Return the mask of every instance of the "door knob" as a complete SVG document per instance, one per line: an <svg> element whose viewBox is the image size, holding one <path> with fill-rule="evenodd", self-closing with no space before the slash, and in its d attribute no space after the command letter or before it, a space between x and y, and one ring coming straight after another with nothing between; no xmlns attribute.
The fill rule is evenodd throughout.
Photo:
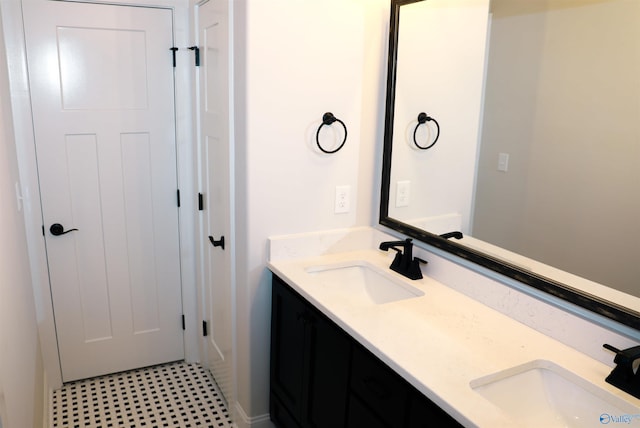
<svg viewBox="0 0 640 428"><path fill-rule="evenodd" d="M71 229L65 231L63 225L59 224L60 223L56 223L51 225L50 229L49 229L51 234L55 236L59 236L73 231L79 230L75 228Z"/></svg>
<svg viewBox="0 0 640 428"><path fill-rule="evenodd" d="M224 251L225 245L225 240L224 236L220 236L222 237L218 240L213 240L215 239L211 236L209 236L209 239L211 243L214 247L221 247Z"/></svg>

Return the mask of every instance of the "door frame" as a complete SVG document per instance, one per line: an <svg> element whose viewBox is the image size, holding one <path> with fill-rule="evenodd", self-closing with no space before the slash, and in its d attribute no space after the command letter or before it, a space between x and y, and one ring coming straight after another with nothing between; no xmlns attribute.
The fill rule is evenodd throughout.
<svg viewBox="0 0 640 428"><path fill-rule="evenodd" d="M20 0L11 0L3 4L2 26L5 36L10 85L12 113L20 179L20 189L24 211L29 259L42 358L49 390L62 387L62 375L60 365L46 255L42 230L43 223L35 151L35 144L27 70L24 30ZM185 317L184 346L186 362L200 361L198 331L198 291L196 285L196 271L195 236L197 225L197 174L195 166L196 156L194 145L193 115L191 98L193 85L193 54L185 48L190 45L190 3L177 0L113 0L103 1L89 0L84 3L102 3L170 9L173 13L174 31L174 45L181 48L177 53L177 66L175 70L175 102L178 184L181 195L181 204L179 215L180 248L183 310ZM27 1L51 1L47 0L22 0Z"/></svg>

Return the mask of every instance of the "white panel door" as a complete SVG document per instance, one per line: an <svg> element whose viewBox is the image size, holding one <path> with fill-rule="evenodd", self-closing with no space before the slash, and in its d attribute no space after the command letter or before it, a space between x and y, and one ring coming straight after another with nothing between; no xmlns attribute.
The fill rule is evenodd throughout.
<svg viewBox="0 0 640 428"><path fill-rule="evenodd" d="M230 161L229 52L229 13L227 0L211 0L198 7L198 25L201 54L199 108L202 183L204 196L203 227L202 239L207 240L204 247L203 260L205 299L205 319L209 326L206 344L208 365L227 400L232 398L233 377L232 342L232 321L233 309L231 267L234 242L230 241L231 225ZM222 236L226 237L224 250L219 246L213 246L209 239L219 241Z"/></svg>
<svg viewBox="0 0 640 428"><path fill-rule="evenodd" d="M183 344L178 224L173 68L172 63L172 11L161 9L34 0L24 3L27 49L45 235L56 328L64 382L185 358ZM50 226L57 223L71 232L59 235L52 233Z"/></svg>

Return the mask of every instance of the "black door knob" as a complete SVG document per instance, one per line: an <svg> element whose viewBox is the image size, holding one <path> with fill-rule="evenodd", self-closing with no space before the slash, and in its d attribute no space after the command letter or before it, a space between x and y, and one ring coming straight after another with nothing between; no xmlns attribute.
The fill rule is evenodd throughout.
<svg viewBox="0 0 640 428"><path fill-rule="evenodd" d="M221 247L224 251L225 247L225 240L224 236L220 236L222 237L218 240L216 240L211 236L209 236L209 239L211 243L214 247Z"/></svg>
<svg viewBox="0 0 640 428"><path fill-rule="evenodd" d="M55 224L52 224L49 230L52 235L57 236L65 234L73 231L77 231L78 229L73 228L65 231L63 226L62 225L58 223L53 223Z"/></svg>

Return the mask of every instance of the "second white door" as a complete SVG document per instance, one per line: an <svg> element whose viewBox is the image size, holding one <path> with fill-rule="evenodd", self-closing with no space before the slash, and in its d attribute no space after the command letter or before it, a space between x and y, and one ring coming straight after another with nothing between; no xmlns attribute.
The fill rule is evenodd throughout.
<svg viewBox="0 0 640 428"><path fill-rule="evenodd" d="M205 296L205 320L209 328L205 343L208 365L227 400L231 400L233 384L233 329L232 325L233 309L232 267L234 244L231 239L231 217L230 166L231 162L230 101L229 70L230 64L229 35L229 12L227 0L211 0L198 6L198 28L201 56L199 105L201 177L204 200L201 237L204 241L202 261ZM225 240L224 250L220 242L223 236Z"/></svg>

